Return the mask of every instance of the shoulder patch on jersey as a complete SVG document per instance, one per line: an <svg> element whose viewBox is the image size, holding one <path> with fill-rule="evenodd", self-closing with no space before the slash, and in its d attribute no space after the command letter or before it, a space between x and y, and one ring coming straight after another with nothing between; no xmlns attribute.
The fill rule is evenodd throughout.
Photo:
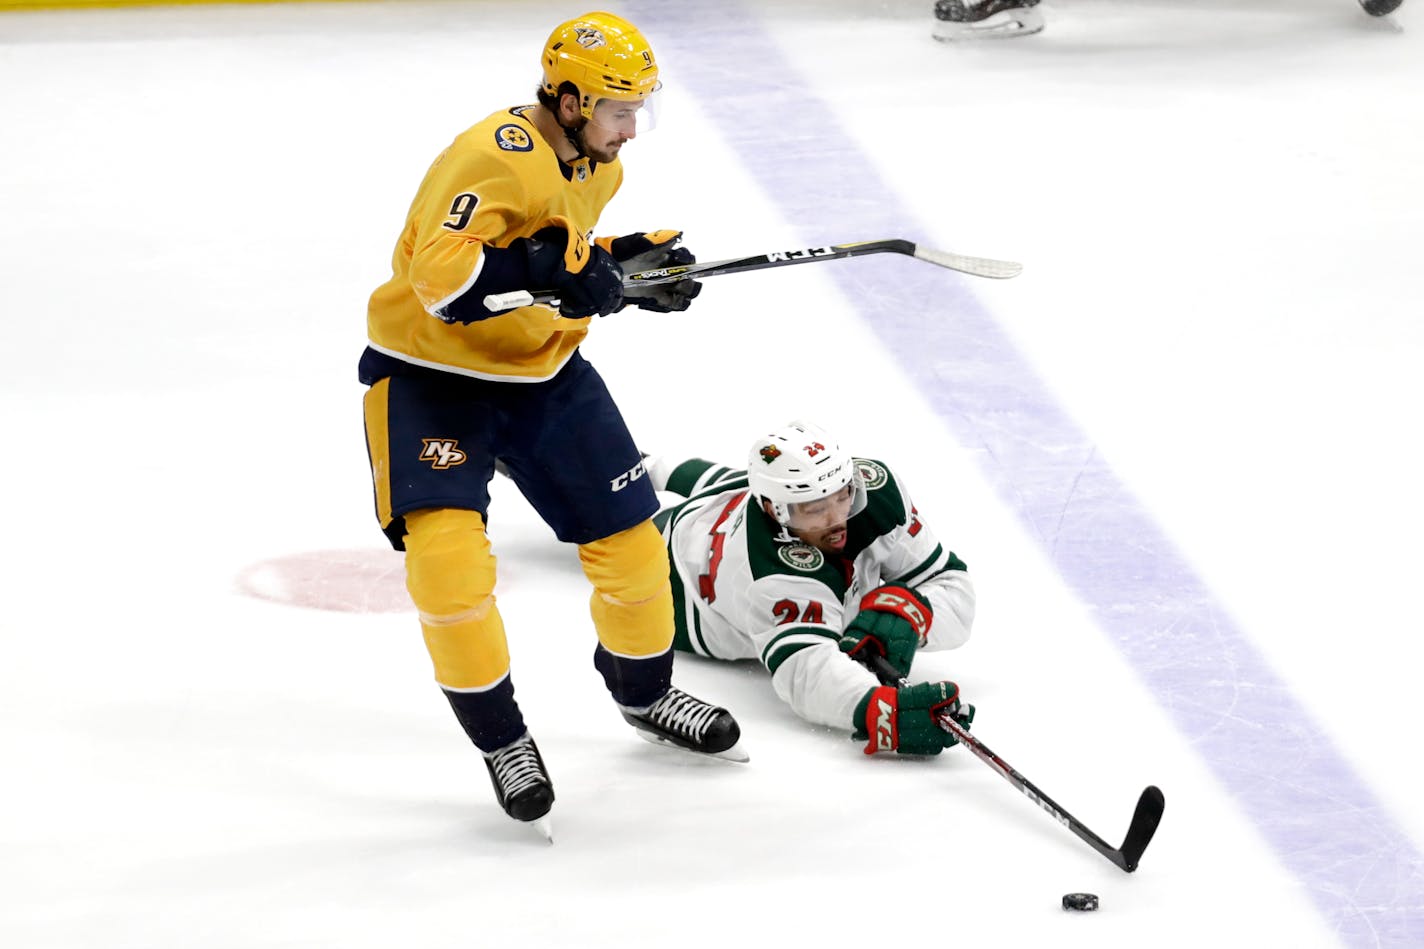
<svg viewBox="0 0 1424 949"><path fill-rule="evenodd" d="M856 458L855 463L867 490L875 490L881 488L889 482L889 474L883 466L873 460Z"/></svg>
<svg viewBox="0 0 1424 949"><path fill-rule="evenodd" d="M823 566L825 561L824 556L819 549L809 545L798 543L784 544L777 547L777 557L788 566L800 571L815 572Z"/></svg>
<svg viewBox="0 0 1424 949"><path fill-rule="evenodd" d="M528 104L508 108L508 113L514 116L522 118L527 118L529 113L536 107L532 104Z"/></svg>
<svg viewBox="0 0 1424 949"><path fill-rule="evenodd" d="M865 508L850 518L845 550L841 556L853 559L880 537L908 523L904 497L894 473L882 463L871 459L855 458L858 470L867 487Z"/></svg>
<svg viewBox="0 0 1424 949"><path fill-rule="evenodd" d="M507 151L527 152L532 150L533 144L531 137L523 127L515 124L505 124L498 127L495 132L496 143L500 149Z"/></svg>

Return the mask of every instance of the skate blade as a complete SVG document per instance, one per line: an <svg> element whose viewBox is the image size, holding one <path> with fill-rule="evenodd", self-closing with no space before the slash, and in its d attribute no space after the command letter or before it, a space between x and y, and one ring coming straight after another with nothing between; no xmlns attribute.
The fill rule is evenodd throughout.
<svg viewBox="0 0 1424 949"><path fill-rule="evenodd" d="M749 761L749 756L741 747L740 742L721 752L702 752L687 748L654 733L640 729L635 728L635 733L650 743L689 754L698 758L719 758L738 763L745 763Z"/></svg>
<svg viewBox="0 0 1424 949"><path fill-rule="evenodd" d="M1035 8L1023 8L1002 11L978 22L936 21L932 30L932 36L937 40L951 43L964 40L997 39L1032 35L1041 32L1044 28L1043 14Z"/></svg>

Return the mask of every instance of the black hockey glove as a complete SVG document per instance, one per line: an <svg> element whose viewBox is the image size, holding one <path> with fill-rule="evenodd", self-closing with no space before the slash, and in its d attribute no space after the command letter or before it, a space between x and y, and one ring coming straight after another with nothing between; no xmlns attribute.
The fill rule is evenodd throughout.
<svg viewBox="0 0 1424 949"><path fill-rule="evenodd" d="M883 656L901 677L908 675L917 649L925 644L933 620L930 604L908 588L886 584L873 590L862 598L858 612L848 624L839 641L840 649L859 661L867 651Z"/></svg>
<svg viewBox="0 0 1424 949"><path fill-rule="evenodd" d="M564 257L568 234L560 228L549 227L542 230L525 242L531 279L536 289L556 289L560 296L560 315L571 320L615 312L623 306L622 270L612 255L601 247L590 243L590 256L582 270L575 273L566 271Z"/></svg>
<svg viewBox="0 0 1424 949"><path fill-rule="evenodd" d="M662 230L653 232L641 232L617 238L611 241L609 250L627 275L655 269L693 264L697 258L687 248L678 246L682 231ZM688 279L674 282L643 287L635 286L625 287L624 294L625 302L653 312L685 311L701 289L701 282Z"/></svg>

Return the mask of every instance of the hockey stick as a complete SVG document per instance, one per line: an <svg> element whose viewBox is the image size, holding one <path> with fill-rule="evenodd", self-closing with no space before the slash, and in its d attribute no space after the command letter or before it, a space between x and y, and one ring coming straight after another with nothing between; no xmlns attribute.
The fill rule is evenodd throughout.
<svg viewBox="0 0 1424 949"><path fill-rule="evenodd" d="M653 269L624 275L623 285L626 289L729 274L879 253L898 253L966 274L996 279L1013 278L1023 270L1020 263L967 256L926 248L904 239L886 239L781 251L738 258ZM484 305L493 313L523 306L555 304L558 299L557 291L531 291L519 290L485 296Z"/></svg>
<svg viewBox="0 0 1424 949"><path fill-rule="evenodd" d="M1164 794L1155 786L1149 786L1141 793L1122 846L1114 848L1061 807L985 745L966 728L946 712L936 718L940 727L951 733L978 758L987 764L1027 797L1096 851L1124 871L1133 872L1156 831L1164 810ZM882 656L871 655L866 662L883 684L904 688L908 684Z"/></svg>

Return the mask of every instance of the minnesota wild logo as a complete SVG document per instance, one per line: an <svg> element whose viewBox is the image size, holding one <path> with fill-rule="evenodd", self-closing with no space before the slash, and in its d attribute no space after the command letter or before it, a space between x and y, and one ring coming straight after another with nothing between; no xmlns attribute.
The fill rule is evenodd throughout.
<svg viewBox="0 0 1424 949"><path fill-rule="evenodd" d="M774 445L767 445L760 449L759 453L763 461L768 464L773 462L783 453Z"/></svg>
<svg viewBox="0 0 1424 949"><path fill-rule="evenodd" d="M888 483L889 475L885 468L876 462L868 459L855 459L858 472L867 490L877 489Z"/></svg>
<svg viewBox="0 0 1424 949"><path fill-rule="evenodd" d="M812 546L799 543L793 543L778 546L777 553L780 560L794 569L806 572L813 572L819 569L824 563L824 557L820 550Z"/></svg>

